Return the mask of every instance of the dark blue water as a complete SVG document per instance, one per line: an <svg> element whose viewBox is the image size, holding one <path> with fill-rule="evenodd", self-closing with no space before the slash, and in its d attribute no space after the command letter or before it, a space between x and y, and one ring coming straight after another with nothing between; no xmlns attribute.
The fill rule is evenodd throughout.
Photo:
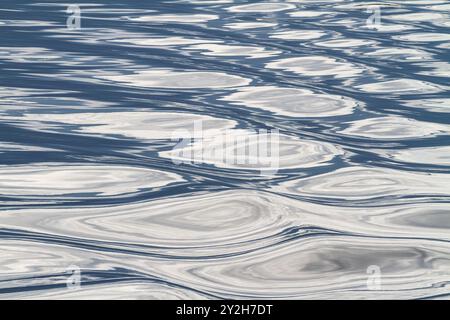
<svg viewBox="0 0 450 320"><path fill-rule="evenodd" d="M393 1L280 1L100 1L80 3L1 1L0 13L0 298L155 299L253 298L264 299L373 299L448 298L450 278L450 80L450 2L439 0ZM261 143L252 144L252 137L261 137L272 132L270 153L261 155ZM236 142L233 146L222 143L221 136ZM241 158L238 150L246 150Z"/></svg>

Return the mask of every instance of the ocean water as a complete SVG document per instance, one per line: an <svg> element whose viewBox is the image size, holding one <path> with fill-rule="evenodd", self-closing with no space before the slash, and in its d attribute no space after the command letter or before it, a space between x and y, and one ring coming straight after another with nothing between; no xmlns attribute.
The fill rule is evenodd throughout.
<svg viewBox="0 0 450 320"><path fill-rule="evenodd" d="M369 1L324 0L282 1L187 0L171 1L99 1L75 3L2 0L0 10L0 299L448 299L450 294L450 31L450 2L445 0ZM247 144L242 162L203 152L210 150L236 155L237 148L221 144L221 135L243 139L264 136L264 132L276 134L270 154L253 153Z"/></svg>

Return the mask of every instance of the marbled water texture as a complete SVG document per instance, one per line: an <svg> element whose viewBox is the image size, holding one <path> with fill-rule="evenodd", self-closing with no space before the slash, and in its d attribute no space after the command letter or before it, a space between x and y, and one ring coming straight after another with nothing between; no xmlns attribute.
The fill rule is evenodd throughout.
<svg viewBox="0 0 450 320"><path fill-rule="evenodd" d="M9 0L0 3L0 299L411 299L422 298L445 299L450 298L450 31L450 3L444 0L376 1L317 0L279 1L188 0L170 1L98 1L81 3L81 30L67 29L68 3ZM209 137L226 130L240 136L259 129L278 129L281 135L278 173L265 176L250 166L228 166L213 160L205 163L173 163L170 152L178 142L171 137L175 130L191 128L198 120ZM71 265L81 268L81 288L66 287ZM368 285L373 265L379 268L380 285L375 288ZM369 24L376 7L380 10L382 24Z"/></svg>

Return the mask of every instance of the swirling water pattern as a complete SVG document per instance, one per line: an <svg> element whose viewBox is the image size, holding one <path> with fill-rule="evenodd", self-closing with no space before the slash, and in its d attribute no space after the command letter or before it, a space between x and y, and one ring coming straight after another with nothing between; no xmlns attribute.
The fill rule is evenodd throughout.
<svg viewBox="0 0 450 320"><path fill-rule="evenodd" d="M50 299L222 299L397 299L428 298L445 299L450 297L450 80L450 5L446 0L370 1L323 0L273 1L193 0L163 1L99 1L81 4L81 29L66 27L68 2L2 1L0 8L0 136L0 298ZM183 164L171 162L172 132L190 128L199 120L210 137L226 129L239 135L258 129L280 130L280 169L275 175L266 176L249 166L225 166L215 162ZM73 265L80 269L81 287L66 286ZM378 13L382 23L370 24L371 16ZM368 285L377 270L377 286Z"/></svg>

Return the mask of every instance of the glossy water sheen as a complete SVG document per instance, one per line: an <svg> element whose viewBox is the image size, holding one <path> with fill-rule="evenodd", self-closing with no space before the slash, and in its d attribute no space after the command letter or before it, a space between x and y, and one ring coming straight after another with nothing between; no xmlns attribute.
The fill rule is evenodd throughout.
<svg viewBox="0 0 450 320"><path fill-rule="evenodd" d="M0 2L0 155L0 298L256 298L260 299L363 298L449 298L450 282L450 187L449 2L444 0L386 1L377 2L322 0L250 2L226 0L192 1L98 1L81 4L81 30L66 29L67 3L42 3L18 0ZM262 128L280 130L280 171L268 177L248 166L228 166L215 162L177 165L171 161L172 131L189 128L200 119L210 137L226 129L238 135ZM71 290L66 287L69 265L81 268L81 288ZM368 7L375 4L381 7L381 26L367 27ZM367 284L374 266L381 271L381 286L375 289Z"/></svg>

